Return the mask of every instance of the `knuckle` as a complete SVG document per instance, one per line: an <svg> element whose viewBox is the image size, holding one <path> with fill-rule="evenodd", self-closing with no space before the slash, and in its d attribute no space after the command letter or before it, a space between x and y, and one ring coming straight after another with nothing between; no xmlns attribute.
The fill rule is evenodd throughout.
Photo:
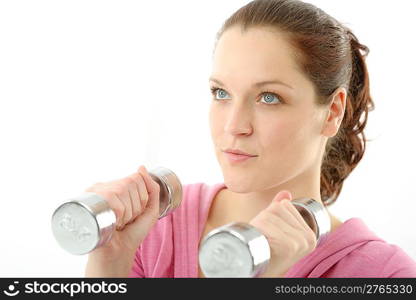
<svg viewBox="0 0 416 300"><path fill-rule="evenodd" d="M135 180L131 177L130 176L125 178L122 180L122 182L123 184L127 186L128 186L135 183Z"/></svg>
<svg viewBox="0 0 416 300"><path fill-rule="evenodd" d="M130 174L129 178L136 182L138 182L140 180L141 176L139 173L135 173L131 175Z"/></svg>
<svg viewBox="0 0 416 300"><path fill-rule="evenodd" d="M140 185L138 184L136 188L140 197L140 201L142 202L146 202L147 201L149 196L148 193L145 183L144 183L143 179L138 179L144 184ZM144 188L139 188L142 187Z"/></svg>
<svg viewBox="0 0 416 300"><path fill-rule="evenodd" d="M137 190L139 193L140 196L140 180L143 180L141 179L135 175L133 175L135 176L129 179L131 180L129 186L129 187L133 189L133 190ZM138 176L140 176L139 174Z"/></svg>
<svg viewBox="0 0 416 300"><path fill-rule="evenodd" d="M126 194L127 189L126 188L123 184L116 184L118 185L114 185L112 189L112 192L118 196L122 196Z"/></svg>
<svg viewBox="0 0 416 300"><path fill-rule="evenodd" d="M147 192L146 191L142 191L144 192L140 193L140 196L141 200L147 202L149 198L149 196Z"/></svg>
<svg viewBox="0 0 416 300"><path fill-rule="evenodd" d="M128 178L124 178L120 180L116 185L118 187L124 189L128 189L128 188L131 184L131 180L127 179Z"/></svg>
<svg viewBox="0 0 416 300"><path fill-rule="evenodd" d="M294 253L298 252L299 248L300 248L298 243L294 241L291 241L289 244L289 246L290 250L294 252Z"/></svg>
<svg viewBox="0 0 416 300"><path fill-rule="evenodd" d="M301 244L301 245L300 249L301 248L303 252L307 252L310 248L310 244L308 240L304 239Z"/></svg>
<svg viewBox="0 0 416 300"><path fill-rule="evenodd" d="M307 232L304 239L304 249L308 250L308 251L315 248L317 243L315 236L315 234L311 231L309 232Z"/></svg>
<svg viewBox="0 0 416 300"><path fill-rule="evenodd" d="M310 246L310 247L314 249L315 247L316 249L317 244L317 240L315 236L315 234L311 234L309 237L308 243Z"/></svg>

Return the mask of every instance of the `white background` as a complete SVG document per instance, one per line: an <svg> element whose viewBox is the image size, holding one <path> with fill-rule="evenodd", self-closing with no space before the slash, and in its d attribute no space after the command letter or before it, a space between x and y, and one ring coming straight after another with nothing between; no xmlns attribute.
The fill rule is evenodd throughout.
<svg viewBox="0 0 416 300"><path fill-rule="evenodd" d="M208 85L215 34L228 16L248 1L236 0L184 1L78 1L14 1L0 1L0 180L1 202L0 277L82 277L87 256L71 256L58 246L51 233L50 220L54 209L65 200L76 195L95 182L117 179L132 174L142 163L150 170L157 165L173 169L183 183L205 182L211 184L222 182L223 178L212 147L208 123L208 110L211 99ZM403 248L412 258L416 259L415 176L416 159L414 138L416 101L414 92L416 64L414 58L416 52L414 2L406 0L394 1L310 0L315 4L351 28L362 42L370 48L368 60L372 93L377 109L370 113L366 134L370 141L364 158L345 182L341 195L331 211L343 220L359 216L382 238Z"/></svg>

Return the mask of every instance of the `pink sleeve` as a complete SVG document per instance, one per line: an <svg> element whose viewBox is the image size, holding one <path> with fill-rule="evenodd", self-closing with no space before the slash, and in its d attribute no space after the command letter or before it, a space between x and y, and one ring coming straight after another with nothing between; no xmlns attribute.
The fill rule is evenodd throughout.
<svg viewBox="0 0 416 300"><path fill-rule="evenodd" d="M386 274L386 277L393 278L416 278L416 263L411 257L406 254L404 250L393 244L394 251L395 250L391 256L388 260L384 265L382 272L384 274Z"/></svg>
<svg viewBox="0 0 416 300"><path fill-rule="evenodd" d="M139 246L136 252L133 264L133 266L128 277L131 278L145 278L141 258L141 246Z"/></svg>
<svg viewBox="0 0 416 300"><path fill-rule="evenodd" d="M377 241L371 241L347 255L325 273L325 277L377 277L382 278L405 277L416 277L416 262L399 247L395 245Z"/></svg>

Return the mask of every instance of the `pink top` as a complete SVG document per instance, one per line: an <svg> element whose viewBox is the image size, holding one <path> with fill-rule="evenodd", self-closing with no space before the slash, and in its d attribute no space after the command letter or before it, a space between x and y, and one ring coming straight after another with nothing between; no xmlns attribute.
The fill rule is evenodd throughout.
<svg viewBox="0 0 416 300"><path fill-rule="evenodd" d="M183 199L181 205L169 215L159 220L151 230L137 250L133 267L128 277L151 277L198 278L198 258L199 244L207 219L210 206L214 197L226 184L218 183L211 186L204 183L195 183L193 184L183 185ZM285 277L416 277L416 262L397 246L386 242L372 233L360 218L352 218L347 220L334 231L312 252L299 261L289 269Z"/></svg>

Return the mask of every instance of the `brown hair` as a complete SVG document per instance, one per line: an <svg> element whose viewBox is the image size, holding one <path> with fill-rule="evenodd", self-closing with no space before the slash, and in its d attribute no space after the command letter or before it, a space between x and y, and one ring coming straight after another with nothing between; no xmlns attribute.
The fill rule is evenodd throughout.
<svg viewBox="0 0 416 300"><path fill-rule="evenodd" d="M297 58L297 63L314 85L317 96L317 105L327 105L331 101L333 92L339 87L345 87L347 91L346 108L343 120L337 134L328 140L322 162L320 184L322 202L327 206L335 202L341 191L344 181L362 158L365 151L366 141L363 130L367 122L368 111L375 109L369 90L369 79L365 59L370 51L365 45L361 44L351 30L320 9L311 4L296 0L255 0L242 7L226 20L217 35L217 43L225 30L239 24L244 32L251 27L265 26L274 28L286 34Z"/></svg>

